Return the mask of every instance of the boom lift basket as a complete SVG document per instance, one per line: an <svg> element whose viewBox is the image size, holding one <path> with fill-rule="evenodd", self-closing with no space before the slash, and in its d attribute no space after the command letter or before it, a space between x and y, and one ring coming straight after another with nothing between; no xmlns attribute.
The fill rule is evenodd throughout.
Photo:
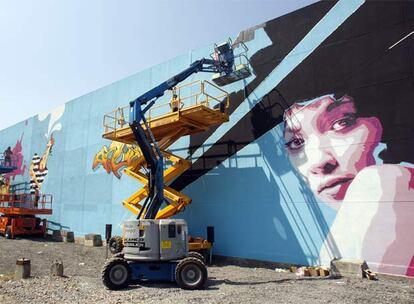
<svg viewBox="0 0 414 304"><path fill-rule="evenodd" d="M223 73L215 73L212 77L212 81L219 86L224 86L232 83L246 78L252 75L249 59L247 57L248 48L242 41L236 44L238 45L233 45L233 51L237 53L234 54L234 61L233 65L232 72L228 73L229 74ZM213 59L217 59L217 52L210 54ZM220 49L221 45L217 46L216 45L216 49Z"/></svg>

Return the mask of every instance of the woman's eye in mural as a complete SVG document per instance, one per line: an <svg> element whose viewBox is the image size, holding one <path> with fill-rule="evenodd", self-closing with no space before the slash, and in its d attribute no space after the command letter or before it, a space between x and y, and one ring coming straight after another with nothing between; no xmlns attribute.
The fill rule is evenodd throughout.
<svg viewBox="0 0 414 304"><path fill-rule="evenodd" d="M304 139L296 137L290 139L285 145L288 149L292 151L301 149L303 146L305 142Z"/></svg>
<svg viewBox="0 0 414 304"><path fill-rule="evenodd" d="M355 125L356 121L356 115L353 113L346 113L342 118L335 120L332 124L330 128L330 130L335 131L341 131Z"/></svg>

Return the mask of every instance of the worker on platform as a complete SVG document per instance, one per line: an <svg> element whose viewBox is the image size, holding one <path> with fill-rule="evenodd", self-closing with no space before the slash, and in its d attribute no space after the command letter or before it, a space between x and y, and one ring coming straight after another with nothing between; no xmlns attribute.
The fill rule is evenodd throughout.
<svg viewBox="0 0 414 304"><path fill-rule="evenodd" d="M12 164L11 160L13 152L12 151L10 145L4 152L4 165L7 166L7 163L10 167Z"/></svg>
<svg viewBox="0 0 414 304"><path fill-rule="evenodd" d="M180 101L177 94L175 93L175 89L173 92L172 98L170 102L170 106L172 111L175 112L177 112L179 109L180 105Z"/></svg>

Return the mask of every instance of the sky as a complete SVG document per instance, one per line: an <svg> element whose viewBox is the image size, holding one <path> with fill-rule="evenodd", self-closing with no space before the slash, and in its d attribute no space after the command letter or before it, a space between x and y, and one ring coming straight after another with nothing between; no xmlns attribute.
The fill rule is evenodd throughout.
<svg viewBox="0 0 414 304"><path fill-rule="evenodd" d="M197 48L222 42L243 30L316 2L316 0L154 0L149 1L129 0L41 0L0 0L0 130L43 112L49 111L66 102L155 65Z"/></svg>

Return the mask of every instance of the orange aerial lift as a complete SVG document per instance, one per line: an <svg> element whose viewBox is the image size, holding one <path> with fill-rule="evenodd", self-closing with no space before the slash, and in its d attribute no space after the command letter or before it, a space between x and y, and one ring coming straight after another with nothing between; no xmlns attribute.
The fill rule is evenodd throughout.
<svg viewBox="0 0 414 304"><path fill-rule="evenodd" d="M48 215L52 214L52 196L47 194L18 194L9 192L7 193L0 194L0 234L3 234L7 238L11 239L18 235L33 235L42 236L46 235L47 223L46 219L41 219L35 216L38 215ZM0 158L0 174L6 174L18 168L13 163L7 162Z"/></svg>
<svg viewBox="0 0 414 304"><path fill-rule="evenodd" d="M30 194L0 194L0 234L3 234L7 238L11 239L18 235L32 235L43 236L46 234L47 224L47 220L36 217L37 214L48 215L52 214L52 196L45 194L38 195Z"/></svg>

